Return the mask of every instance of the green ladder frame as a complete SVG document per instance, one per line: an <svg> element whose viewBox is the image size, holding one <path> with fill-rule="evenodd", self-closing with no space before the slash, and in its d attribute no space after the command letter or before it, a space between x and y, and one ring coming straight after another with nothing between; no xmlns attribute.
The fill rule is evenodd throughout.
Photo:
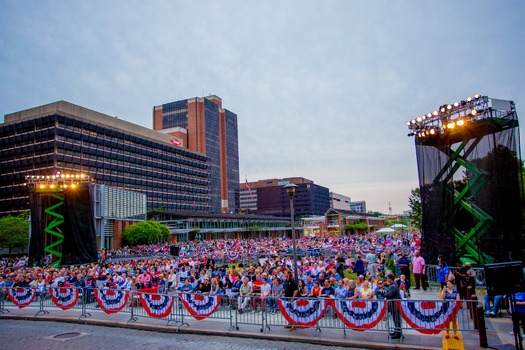
<svg viewBox="0 0 525 350"><path fill-rule="evenodd" d="M51 266L57 266L61 264L62 260L62 251L58 249L64 240L64 235L56 229L64 222L64 216L54 211L60 207L64 204L64 197L53 193L48 193L48 195L58 200L58 202L48 207L43 212L54 218L48 223L44 230L50 237L56 239L50 239L51 243L44 248L44 252L52 255L53 259Z"/></svg>

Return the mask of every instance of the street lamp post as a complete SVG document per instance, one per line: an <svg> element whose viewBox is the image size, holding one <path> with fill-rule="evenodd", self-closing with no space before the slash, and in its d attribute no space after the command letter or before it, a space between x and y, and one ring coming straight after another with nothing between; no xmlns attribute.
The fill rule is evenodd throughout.
<svg viewBox="0 0 525 350"><path fill-rule="evenodd" d="M296 284L298 284L298 275L297 256L296 239L295 235L294 214L294 207L293 198L294 200L295 191L298 186L292 183L290 183L284 186L290 199L291 224L292 234L293 257L294 277Z"/></svg>

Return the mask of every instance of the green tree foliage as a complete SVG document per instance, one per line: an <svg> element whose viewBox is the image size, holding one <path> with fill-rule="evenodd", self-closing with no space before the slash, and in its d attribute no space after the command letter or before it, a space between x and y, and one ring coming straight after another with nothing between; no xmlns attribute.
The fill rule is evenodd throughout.
<svg viewBox="0 0 525 350"><path fill-rule="evenodd" d="M409 206L411 210L410 217L411 224L418 229L421 230L422 226L422 215L421 194L419 186L418 188L412 189L409 198Z"/></svg>
<svg viewBox="0 0 525 350"><path fill-rule="evenodd" d="M359 232L364 232L368 230L368 225L365 223L358 223L354 224L347 224L344 228L352 234Z"/></svg>
<svg viewBox="0 0 525 350"><path fill-rule="evenodd" d="M0 246L9 249L9 256L13 248L21 247L25 247L28 243L29 233L29 224L27 220L27 214L23 213L16 217L11 216L11 215L0 218Z"/></svg>
<svg viewBox="0 0 525 350"><path fill-rule="evenodd" d="M135 245L157 243L165 241L169 238L169 228L165 225L164 225L152 220L147 220L149 221L140 222L132 225L126 228L123 233L123 243L127 245Z"/></svg>

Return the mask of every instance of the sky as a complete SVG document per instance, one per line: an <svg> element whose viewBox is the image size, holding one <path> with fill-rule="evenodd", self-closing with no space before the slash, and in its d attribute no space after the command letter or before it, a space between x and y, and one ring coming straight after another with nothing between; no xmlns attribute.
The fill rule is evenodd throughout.
<svg viewBox="0 0 525 350"><path fill-rule="evenodd" d="M213 94L222 98L223 107L238 114L240 182L272 178L303 177L355 201L365 200L369 211L401 213L408 208L409 191L419 186L414 141L408 134L406 121L477 93L491 97L515 101L518 117L525 106L525 21L525 2L520 0L364 1L312 1L306 0L270 1L134 1L0 0L0 114L3 122L3 115L62 100L151 128L153 106L183 99Z"/></svg>

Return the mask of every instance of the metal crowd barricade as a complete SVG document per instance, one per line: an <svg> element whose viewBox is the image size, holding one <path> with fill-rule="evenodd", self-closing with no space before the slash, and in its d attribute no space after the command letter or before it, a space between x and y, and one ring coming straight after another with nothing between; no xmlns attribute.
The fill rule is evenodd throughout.
<svg viewBox="0 0 525 350"><path fill-rule="evenodd" d="M400 330L402 334L406 330L415 330L422 333L439 333L447 330L452 338L455 327L458 332L479 332L474 321L475 316L471 313L470 308L475 309L479 302L475 300L400 300L398 301L389 301L389 303L397 303L397 308L388 307L387 327L390 332ZM399 317L400 323L400 327L396 326L394 318ZM399 313L396 316L392 313ZM446 316L450 313L450 317Z"/></svg>
<svg viewBox="0 0 525 350"><path fill-rule="evenodd" d="M234 329L239 330L240 326L255 327L262 332L270 332L272 327L283 327L312 328L315 335L323 329L341 330L346 339L347 329L362 331L380 332L384 334L391 332L417 331L421 333L435 334L448 330L452 338L455 326L459 332L480 332L480 342L482 338L481 326L475 322L477 316L482 318L482 308L477 300L398 300L394 301L310 298L281 299L275 302L256 296L251 296L242 313L238 311L239 302L236 296L201 294L197 293L173 294L144 293L151 304L142 304L139 292L114 290L119 293L125 292L130 294L123 307L121 298L112 302L110 297L106 297L104 311L118 303L118 310L113 313L129 314L129 321L136 321L139 317L148 320L154 318L166 320L168 325L172 322L180 323L177 332L184 325L190 327L190 319L205 320L217 322L214 328L221 322L227 321L230 330ZM42 314L50 314L48 310L57 309L81 311L81 317L100 317L100 312L89 314L88 311L102 310L95 297L94 288L77 288L65 287L61 303L48 292L31 299L32 288L18 288L19 297L14 304L11 300L5 300L5 295L0 294L0 313L6 313L10 307L28 308L23 313L38 311L35 316ZM173 301L168 311L164 310L154 315L152 309L159 309L168 297ZM78 300L69 297L78 290ZM69 299L75 302L68 303Z"/></svg>
<svg viewBox="0 0 525 350"><path fill-rule="evenodd" d="M170 294L148 293L134 291L130 293L131 303L131 315L128 323L137 321L139 317L161 319L167 321L166 326L170 324L171 322L180 323L179 329L183 324L190 325L184 322L183 314L178 311L181 306L180 298L176 295ZM154 316L150 315L142 303L141 294L147 295L147 300L151 300L154 309L160 312L168 311L164 309L162 304L167 302L168 298L173 298L169 312L166 316Z"/></svg>
<svg viewBox="0 0 525 350"><path fill-rule="evenodd" d="M0 290L0 312L1 314L5 313L9 313L10 311L3 306L5 306L5 302L7 297L5 290Z"/></svg>
<svg viewBox="0 0 525 350"><path fill-rule="evenodd" d="M39 302L39 307L40 309L35 316L42 314L49 314L48 308L49 309L59 308L63 310L83 310L84 306L83 297L83 289L74 287L55 287L52 289L48 288L43 292L37 295ZM52 293L53 290L55 294Z"/></svg>
<svg viewBox="0 0 525 350"><path fill-rule="evenodd" d="M438 277L438 272L437 265L426 265L426 269L427 279L429 283L431 282L435 284L439 284ZM483 268L470 268L475 272L476 276L476 288L486 288L486 284L485 273ZM455 267L449 267L450 272L453 273L461 268Z"/></svg>
<svg viewBox="0 0 525 350"><path fill-rule="evenodd" d="M196 319L225 320L229 321L229 329L231 330L235 328L233 324L232 303L228 295L224 294L211 294L189 293L177 293L177 307L175 307L173 316L176 318L180 318L181 326L184 325L190 326L189 323L184 321L185 319L189 321L192 318ZM204 316L198 313L204 310L205 311Z"/></svg>
<svg viewBox="0 0 525 350"><path fill-rule="evenodd" d="M234 328L238 330L240 329L239 325L253 325L260 326L260 332L264 332L266 323L267 311L268 308L267 299L264 299L259 296L233 296L230 298L232 311L235 307L235 324ZM240 308L247 298L246 306L241 312Z"/></svg>

